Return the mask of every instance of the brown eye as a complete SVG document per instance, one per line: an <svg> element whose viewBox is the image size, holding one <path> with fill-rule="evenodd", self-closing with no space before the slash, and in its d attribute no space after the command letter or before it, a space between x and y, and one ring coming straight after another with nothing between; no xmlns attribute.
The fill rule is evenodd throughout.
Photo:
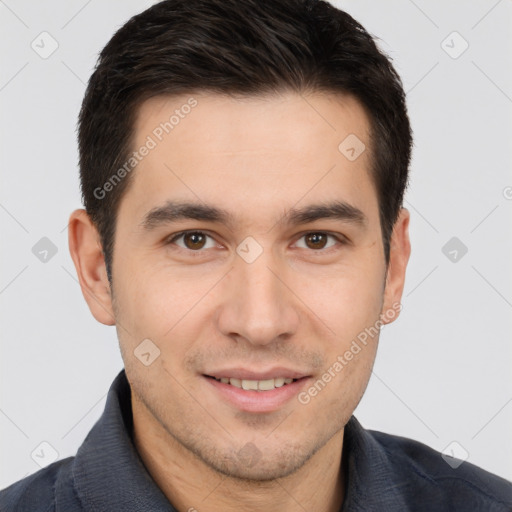
<svg viewBox="0 0 512 512"><path fill-rule="evenodd" d="M309 249L321 253L325 252L332 248L334 249L336 245L343 245L343 241L335 235L323 232L310 232L300 237L295 244L295 246L304 249Z"/></svg>
<svg viewBox="0 0 512 512"><path fill-rule="evenodd" d="M166 246L170 247L173 250L177 248L190 256L199 256L207 254L207 250L218 248L215 239L210 235L201 231L190 230L175 234L166 240Z"/></svg>
<svg viewBox="0 0 512 512"><path fill-rule="evenodd" d="M327 243L328 235L321 233L310 233L305 236L305 241L308 248L313 249L323 249Z"/></svg>
<svg viewBox="0 0 512 512"><path fill-rule="evenodd" d="M206 237L203 233L197 232L192 232L190 233L186 233L182 235L184 244L187 248L193 250L197 250L201 249L205 246L206 242Z"/></svg>

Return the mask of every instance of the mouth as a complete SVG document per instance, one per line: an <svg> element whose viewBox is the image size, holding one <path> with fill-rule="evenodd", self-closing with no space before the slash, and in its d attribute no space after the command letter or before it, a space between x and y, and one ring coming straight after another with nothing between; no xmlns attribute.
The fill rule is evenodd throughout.
<svg viewBox="0 0 512 512"><path fill-rule="evenodd" d="M293 400L308 384L312 380L312 376L301 376L297 374L294 379L291 375L270 377L267 373L264 378L256 379L254 374L249 375L244 371L244 375L239 374L235 377L230 377L226 374L221 375L212 375L202 374L203 380L208 385L204 392L211 393L218 400L240 411L251 413L272 413L292 404ZM251 378L240 378L242 377L253 377Z"/></svg>
<svg viewBox="0 0 512 512"><path fill-rule="evenodd" d="M301 379L295 379L283 377L278 377L260 380L246 379L242 379L231 377L218 377L207 375L205 377L215 380L224 384L226 384L248 391L268 391L288 385Z"/></svg>

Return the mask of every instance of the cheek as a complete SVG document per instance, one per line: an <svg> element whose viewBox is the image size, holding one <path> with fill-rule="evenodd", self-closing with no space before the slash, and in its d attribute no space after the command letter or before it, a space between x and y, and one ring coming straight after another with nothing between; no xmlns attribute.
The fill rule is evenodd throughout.
<svg viewBox="0 0 512 512"><path fill-rule="evenodd" d="M382 307L384 274L382 269L362 264L347 264L313 276L302 278L297 274L296 289L297 295L302 298L311 311L328 326L335 340L334 345L340 348L366 328L374 324L378 318Z"/></svg>
<svg viewBox="0 0 512 512"><path fill-rule="evenodd" d="M119 272L118 287L115 282L116 308L116 319L122 328L118 329L126 348L133 348L145 338L153 339L163 353L172 341L173 351L179 352L182 344L185 351L187 339L194 339L195 334L201 323L196 317L208 301L209 292L214 286L219 277L206 273L186 278L174 269L161 268L157 265L144 266L142 262L126 266L124 273Z"/></svg>

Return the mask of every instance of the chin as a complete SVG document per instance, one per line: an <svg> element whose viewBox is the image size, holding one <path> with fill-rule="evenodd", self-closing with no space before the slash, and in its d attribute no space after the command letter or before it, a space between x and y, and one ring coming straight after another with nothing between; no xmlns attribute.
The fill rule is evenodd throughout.
<svg viewBox="0 0 512 512"><path fill-rule="evenodd" d="M277 447L266 445L260 450L253 442L247 442L239 450L226 448L224 452L217 449L212 450L211 446L205 450L201 450L198 446L194 451L196 456L200 458L205 464L218 473L239 481L253 484L259 482L263 483L286 477L294 473L304 466L309 459L313 456L316 450L310 446L303 444L294 445L282 443Z"/></svg>
<svg viewBox="0 0 512 512"><path fill-rule="evenodd" d="M301 468L309 457L303 458L299 460L289 460L283 461L283 457L280 454L268 460L259 460L253 466L238 462L239 460L221 464L216 463L212 468L219 473L235 480L249 484L260 483L270 483L278 479L284 478L294 473Z"/></svg>

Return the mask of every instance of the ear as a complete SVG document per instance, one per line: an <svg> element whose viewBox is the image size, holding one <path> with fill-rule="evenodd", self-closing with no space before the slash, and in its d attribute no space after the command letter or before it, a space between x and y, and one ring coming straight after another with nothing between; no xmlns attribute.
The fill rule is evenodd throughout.
<svg viewBox="0 0 512 512"><path fill-rule="evenodd" d="M407 209L401 208L399 216L394 226L390 242L390 255L386 278L383 306L381 314L381 319L384 324L390 323L398 317L405 279L406 268L408 263L411 250L409 235L408 231L410 215ZM385 312L394 312L392 315Z"/></svg>
<svg viewBox="0 0 512 512"><path fill-rule="evenodd" d="M111 291L107 276L105 263L99 235L95 226L84 209L77 209L70 215L68 230L69 248L77 273L82 292L92 314L98 322L108 325L115 325L115 318L113 313Z"/></svg>

